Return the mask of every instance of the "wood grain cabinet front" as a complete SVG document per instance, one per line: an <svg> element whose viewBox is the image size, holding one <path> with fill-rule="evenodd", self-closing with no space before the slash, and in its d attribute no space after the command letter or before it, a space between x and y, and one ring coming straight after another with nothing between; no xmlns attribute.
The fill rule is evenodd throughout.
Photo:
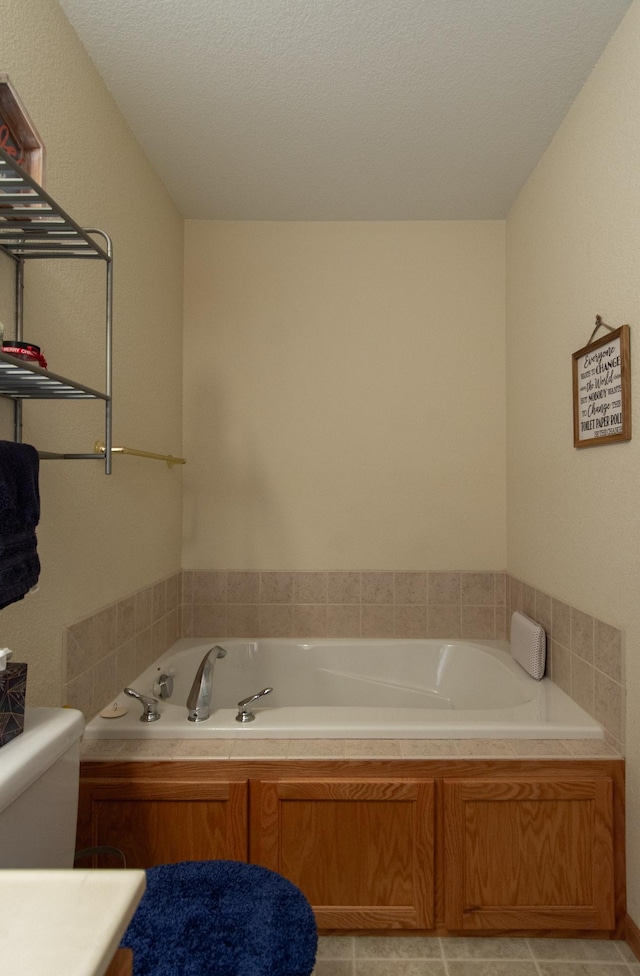
<svg viewBox="0 0 640 976"><path fill-rule="evenodd" d="M318 927L330 929L428 929L434 926L434 784L432 780L391 779L367 779L347 781L343 779L321 778L251 782L251 860L286 876L304 892L314 910Z"/></svg>
<svg viewBox="0 0 640 976"><path fill-rule="evenodd" d="M445 926L455 930L611 930L614 925L614 866L612 780L606 779L477 779L452 779L444 781L445 881Z"/></svg>
<svg viewBox="0 0 640 976"><path fill-rule="evenodd" d="M129 868L147 868L155 865L182 861L220 858L247 861L248 855L247 820L248 790L247 781L224 781L204 782L198 779L176 779L168 780L133 778L84 780L81 784L78 826L78 846L84 848L108 846L122 850ZM96 866L105 866L98 854Z"/></svg>

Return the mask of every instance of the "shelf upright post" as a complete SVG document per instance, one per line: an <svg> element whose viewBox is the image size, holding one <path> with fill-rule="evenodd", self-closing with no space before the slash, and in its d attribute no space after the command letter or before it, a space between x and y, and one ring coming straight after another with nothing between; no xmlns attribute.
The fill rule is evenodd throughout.
<svg viewBox="0 0 640 976"><path fill-rule="evenodd" d="M112 373L113 347L113 246L111 238L105 231L98 229L85 229L86 234L99 235L104 239L106 247L105 251L107 256L106 269L105 332L105 391L107 398L105 405L105 474L111 474L112 468Z"/></svg>
<svg viewBox="0 0 640 976"><path fill-rule="evenodd" d="M24 259L19 256L15 256L15 335L16 341L22 341L23 337L24 309ZM22 443L23 413L23 406L21 398L14 400L14 441L18 443Z"/></svg>

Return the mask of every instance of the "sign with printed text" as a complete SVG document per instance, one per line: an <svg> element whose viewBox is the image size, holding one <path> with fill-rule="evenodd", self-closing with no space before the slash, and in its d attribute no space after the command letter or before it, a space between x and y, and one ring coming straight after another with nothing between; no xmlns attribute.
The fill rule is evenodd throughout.
<svg viewBox="0 0 640 976"><path fill-rule="evenodd" d="M629 348L629 325L624 325L579 350L573 354L573 399L574 447L598 446L604 444L631 439L630 365Z"/></svg>

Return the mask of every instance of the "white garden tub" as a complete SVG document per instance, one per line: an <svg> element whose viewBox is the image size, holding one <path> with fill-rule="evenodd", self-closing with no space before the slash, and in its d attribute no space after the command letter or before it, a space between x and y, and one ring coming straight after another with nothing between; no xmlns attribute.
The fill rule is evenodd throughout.
<svg viewBox="0 0 640 976"><path fill-rule="evenodd" d="M171 699L159 702L160 720L148 724L140 722L141 706L129 696L119 695L116 704L127 707L127 714L118 718L95 717L86 727L85 738L200 738L204 737L339 738L604 738L601 726L547 678L535 682L510 655L508 642L473 642L430 640L370 640L214 639L208 640L182 638L131 684L144 695L157 695L157 680L161 674L172 674L174 685ZM187 720L186 700L199 665L206 652L216 643L227 650L226 658L215 660L210 718L198 724ZM246 724L236 721L237 703L269 685L274 690L253 705L256 720Z"/></svg>

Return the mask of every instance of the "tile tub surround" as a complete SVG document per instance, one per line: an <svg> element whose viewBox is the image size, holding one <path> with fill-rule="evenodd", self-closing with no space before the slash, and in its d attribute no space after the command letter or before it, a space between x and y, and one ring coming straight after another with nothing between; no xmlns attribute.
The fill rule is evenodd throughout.
<svg viewBox="0 0 640 976"><path fill-rule="evenodd" d="M548 675L605 728L607 740L618 753L624 753L624 712L625 690L622 631L503 572L377 571L281 572L185 570L157 582L73 624L64 631L64 703L81 709L88 720L180 637L270 637L507 639L511 612L518 609L542 624L548 636Z"/></svg>
<svg viewBox="0 0 640 976"><path fill-rule="evenodd" d="M624 753L625 727L625 681L623 632L614 626L545 593L512 576L507 577L508 620L515 609L537 621L547 632L547 675L604 727L607 740L620 753Z"/></svg>
<svg viewBox="0 0 640 976"><path fill-rule="evenodd" d="M125 687L181 636L181 573L176 573L92 614L67 628L63 634L64 704L80 709L88 720L110 702Z"/></svg>
<svg viewBox="0 0 640 976"><path fill-rule="evenodd" d="M183 636L196 637L223 634L228 637L273 637L506 639L506 574L501 572L353 571L323 572L276 572L187 570L183 572Z"/></svg>

